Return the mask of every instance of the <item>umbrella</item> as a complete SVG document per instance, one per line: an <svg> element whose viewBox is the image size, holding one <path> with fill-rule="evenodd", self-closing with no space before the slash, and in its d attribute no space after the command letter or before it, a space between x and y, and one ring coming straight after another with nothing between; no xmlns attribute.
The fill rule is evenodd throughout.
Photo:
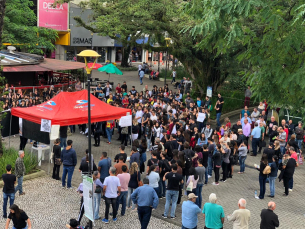
<svg viewBox="0 0 305 229"><path fill-rule="evenodd" d="M87 65L89 69L90 68L97 70L96 69L102 68L100 67L103 67L103 65L96 63L95 64L93 63L88 63ZM93 68L92 67L92 66L94 64Z"/></svg>
<svg viewBox="0 0 305 229"><path fill-rule="evenodd" d="M109 74L109 78L110 78L110 74L124 75L123 74L116 66L115 66L111 63L106 65L105 66L98 69L99 72L105 72Z"/></svg>

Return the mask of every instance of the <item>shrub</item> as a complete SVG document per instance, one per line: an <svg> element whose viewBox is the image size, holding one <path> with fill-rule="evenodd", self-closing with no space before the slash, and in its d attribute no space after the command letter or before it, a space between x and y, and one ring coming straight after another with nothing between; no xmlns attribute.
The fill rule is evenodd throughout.
<svg viewBox="0 0 305 229"><path fill-rule="evenodd" d="M182 79L184 77L189 78L187 77L191 77L190 76L187 72L183 66L177 66L179 67L175 67L176 73L177 73L176 80L177 82L177 79ZM159 78L165 78L166 69L161 69L159 76ZM172 72L172 69L168 69L167 74L167 79L169 79Z"/></svg>
<svg viewBox="0 0 305 229"><path fill-rule="evenodd" d="M119 70L124 71L138 71L138 68L133 66L127 67L123 67L119 65L116 66Z"/></svg>
<svg viewBox="0 0 305 229"><path fill-rule="evenodd" d="M6 173L6 165L9 164L12 166L12 172L14 175L15 167L15 162L19 155L17 150L10 148L8 149L4 148L3 150L3 154L0 158L0 173L1 175L5 173ZM25 154L24 158L23 158L26 171L26 175L35 171L38 164L38 161L36 156L32 156L31 158L31 154L27 152L25 152Z"/></svg>

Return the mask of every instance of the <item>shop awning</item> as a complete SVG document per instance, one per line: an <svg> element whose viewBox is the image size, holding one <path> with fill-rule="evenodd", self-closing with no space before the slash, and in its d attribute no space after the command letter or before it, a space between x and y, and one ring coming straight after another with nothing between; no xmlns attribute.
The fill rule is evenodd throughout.
<svg viewBox="0 0 305 229"><path fill-rule="evenodd" d="M4 66L3 68L3 72L27 72L50 71L67 70L80 69L85 67L85 64L80 62L65 61L61 60L45 58L43 62L35 65L30 65L10 66Z"/></svg>

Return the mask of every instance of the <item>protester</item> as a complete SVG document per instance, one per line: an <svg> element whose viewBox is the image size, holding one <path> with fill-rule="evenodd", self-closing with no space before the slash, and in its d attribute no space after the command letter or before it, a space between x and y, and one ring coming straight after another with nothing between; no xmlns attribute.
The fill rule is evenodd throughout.
<svg viewBox="0 0 305 229"><path fill-rule="evenodd" d="M217 151L215 151L212 157L214 165L214 172L215 178L215 182L211 183L214 185L219 185L219 171L221 167L221 156L220 152L222 148L223 147L219 144L217 144Z"/></svg>
<svg viewBox="0 0 305 229"><path fill-rule="evenodd" d="M159 203L159 200L157 194L153 188L149 186L149 182L148 178L144 178L143 181L143 186L139 187L132 193L131 198L133 202L137 205L138 205L138 215L141 226L141 229L146 229L148 226L150 219L152 211L152 209L156 209Z"/></svg>
<svg viewBox="0 0 305 229"><path fill-rule="evenodd" d="M198 165L195 169L198 176L199 177L196 189L196 192L195 192L198 196L198 198L196 198L196 203L201 210L202 202L202 190L204 183L207 183L207 169L203 166L204 163L202 158L201 157L198 161ZM205 178L205 182L204 180Z"/></svg>
<svg viewBox="0 0 305 229"><path fill-rule="evenodd" d="M224 220L225 216L223 208L221 205L216 204L217 200L216 194L212 193L211 193L209 197L209 202L205 203L202 211L204 219L205 219L205 229L222 229L223 227Z"/></svg>
<svg viewBox="0 0 305 229"><path fill-rule="evenodd" d="M139 187L139 183L141 180L141 175L139 171L138 164L135 162L133 162L130 167L129 173L130 175L130 180L128 184L128 191L127 204L127 208L130 209L132 204L132 210L135 210L136 206L134 202L132 201L131 200L131 195L134 191L135 189Z"/></svg>
<svg viewBox="0 0 305 229"><path fill-rule="evenodd" d="M5 227L5 229L9 229L9 225L11 220L13 221L13 229L31 229L31 222L29 218L25 212L16 205L14 204L13 203L10 207L10 212L7 219Z"/></svg>
<svg viewBox="0 0 305 229"><path fill-rule="evenodd" d="M261 218L260 229L274 229L277 227L279 227L279 223L278 216L274 213L275 207L276 209L276 204L273 202L269 202L268 204L268 208L261 211Z"/></svg>
<svg viewBox="0 0 305 229"><path fill-rule="evenodd" d="M284 161L283 164L282 168L284 169L283 179L285 190L284 196L288 196L289 192L289 181L294 178L293 177L295 171L295 167L297 167L299 166L297 162L294 158L292 158L290 154L291 154L289 150L289 153L284 155L286 156ZM294 149L290 149L293 150L294 152ZM292 192L292 189L291 190Z"/></svg>
<svg viewBox="0 0 305 229"><path fill-rule="evenodd" d="M19 195L23 195L26 193L24 192L23 191L23 186L22 188L23 182L23 178L25 174L25 167L23 159L25 154L24 151L19 151L19 156L16 160L15 165L15 174L17 178L17 185L15 189L15 193L17 193L17 191L19 191Z"/></svg>
<svg viewBox="0 0 305 229"><path fill-rule="evenodd" d="M120 181L118 177L116 177L116 170L114 167L110 167L109 172L110 176L106 177L103 184L104 185L103 190L103 194L105 197L105 202L106 206L105 213L105 218L101 221L107 224L110 221L108 220L110 204L112 205L113 215L113 222L116 222L117 220L117 207L116 202L117 198L121 193L121 186Z"/></svg>
<svg viewBox="0 0 305 229"><path fill-rule="evenodd" d="M116 175L124 173L123 172L123 169L122 171L123 166L126 166L126 168L128 167L126 163L124 163L124 158L125 157L121 156L119 158L118 164L117 162L114 166L116 169Z"/></svg>
<svg viewBox="0 0 305 229"><path fill-rule="evenodd" d="M200 214L202 209L195 204L198 197L194 193L190 193L188 196L188 200L183 202L182 207L182 229L195 229L197 228L198 220L198 214Z"/></svg>
<svg viewBox="0 0 305 229"><path fill-rule="evenodd" d="M130 179L130 175L128 172L128 170L127 165L123 165L122 168L122 173L117 175L118 179L119 178L121 186L121 193L117 198L116 207L117 205L117 213L119 209L119 205L122 204L121 212L121 216L123 216L125 215L126 207L128 192L128 186Z"/></svg>
<svg viewBox="0 0 305 229"><path fill-rule="evenodd" d="M11 207L14 203L15 197L15 190L14 186L16 183L16 176L11 173L12 167L9 163L6 167L6 174L4 174L2 175L2 179L4 184L3 189L3 218L7 218L7 207L8 197L10 200L10 205Z"/></svg>
<svg viewBox="0 0 305 229"><path fill-rule="evenodd" d="M257 199L264 199L265 192L266 188L266 184L267 174L263 173L267 165L268 167L268 160L267 155L263 154L260 162L260 166L256 169L260 172L259 175L259 181L260 189L260 193L258 197L256 196Z"/></svg>
<svg viewBox="0 0 305 229"><path fill-rule="evenodd" d="M163 179L164 181L168 180L168 184L166 194L166 200L164 214L162 214L162 217L167 219L170 205L171 203L171 211L170 215L171 219L175 219L176 217L175 213L176 209L177 202L179 193L179 185L182 184L183 184L183 177L179 174L177 172L177 165L175 164L174 163L171 167L172 171L165 174Z"/></svg>
<svg viewBox="0 0 305 229"><path fill-rule="evenodd" d="M100 216L99 218L99 210L101 199L101 194L103 189L103 185L100 181L100 175L98 171L94 171L92 176L95 188L94 195L94 219L97 220L101 218Z"/></svg>
<svg viewBox="0 0 305 229"><path fill-rule="evenodd" d="M58 180L60 180L59 174L61 163L62 165L61 157L61 153L60 140L61 139L57 138L54 143L53 150L53 164L54 162L53 169L53 173L52 178Z"/></svg>
<svg viewBox="0 0 305 229"><path fill-rule="evenodd" d="M109 175L109 170L111 166L111 159L107 157L107 152L102 152L102 157L99 159L101 159L98 164L98 170L100 173L100 180L103 184L105 179L105 178L109 176L110 174Z"/></svg>
<svg viewBox="0 0 305 229"><path fill-rule="evenodd" d="M62 188L65 188L66 184L66 177L68 174L67 187L68 189L72 189L71 183L73 174L74 173L74 169L77 163L77 158L75 150L72 147L73 140L68 140L67 143L67 147L61 151L61 160L63 164L62 184Z"/></svg>
<svg viewBox="0 0 305 229"><path fill-rule="evenodd" d="M233 229L248 229L249 227L250 216L250 212L247 208L246 210L246 200L242 198L238 201L238 205L239 209L234 211L232 215L228 215L228 221L233 221Z"/></svg>
<svg viewBox="0 0 305 229"><path fill-rule="evenodd" d="M245 171L245 161L247 157L247 145L246 147L245 142L242 142L239 147L238 150L239 153L238 157L239 155L240 171L239 170L238 174L243 174Z"/></svg>
<svg viewBox="0 0 305 229"><path fill-rule="evenodd" d="M270 191L270 195L267 196L273 198L275 194L275 181L277 177L278 169L278 158L275 154L273 157L272 155L272 162L270 163L269 164L271 168L271 173L269 175L269 181Z"/></svg>

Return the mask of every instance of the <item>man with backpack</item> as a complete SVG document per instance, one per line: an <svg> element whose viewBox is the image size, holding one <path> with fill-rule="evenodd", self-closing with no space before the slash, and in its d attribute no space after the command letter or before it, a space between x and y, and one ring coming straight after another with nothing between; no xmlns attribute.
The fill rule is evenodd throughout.
<svg viewBox="0 0 305 229"><path fill-rule="evenodd" d="M169 163L167 159L166 158L166 152L162 151L161 153L160 168L160 176L161 186L159 187L160 193L160 194L162 198L165 197L166 188L165 181L163 181L163 178L165 174L166 173L171 171L171 168Z"/></svg>

